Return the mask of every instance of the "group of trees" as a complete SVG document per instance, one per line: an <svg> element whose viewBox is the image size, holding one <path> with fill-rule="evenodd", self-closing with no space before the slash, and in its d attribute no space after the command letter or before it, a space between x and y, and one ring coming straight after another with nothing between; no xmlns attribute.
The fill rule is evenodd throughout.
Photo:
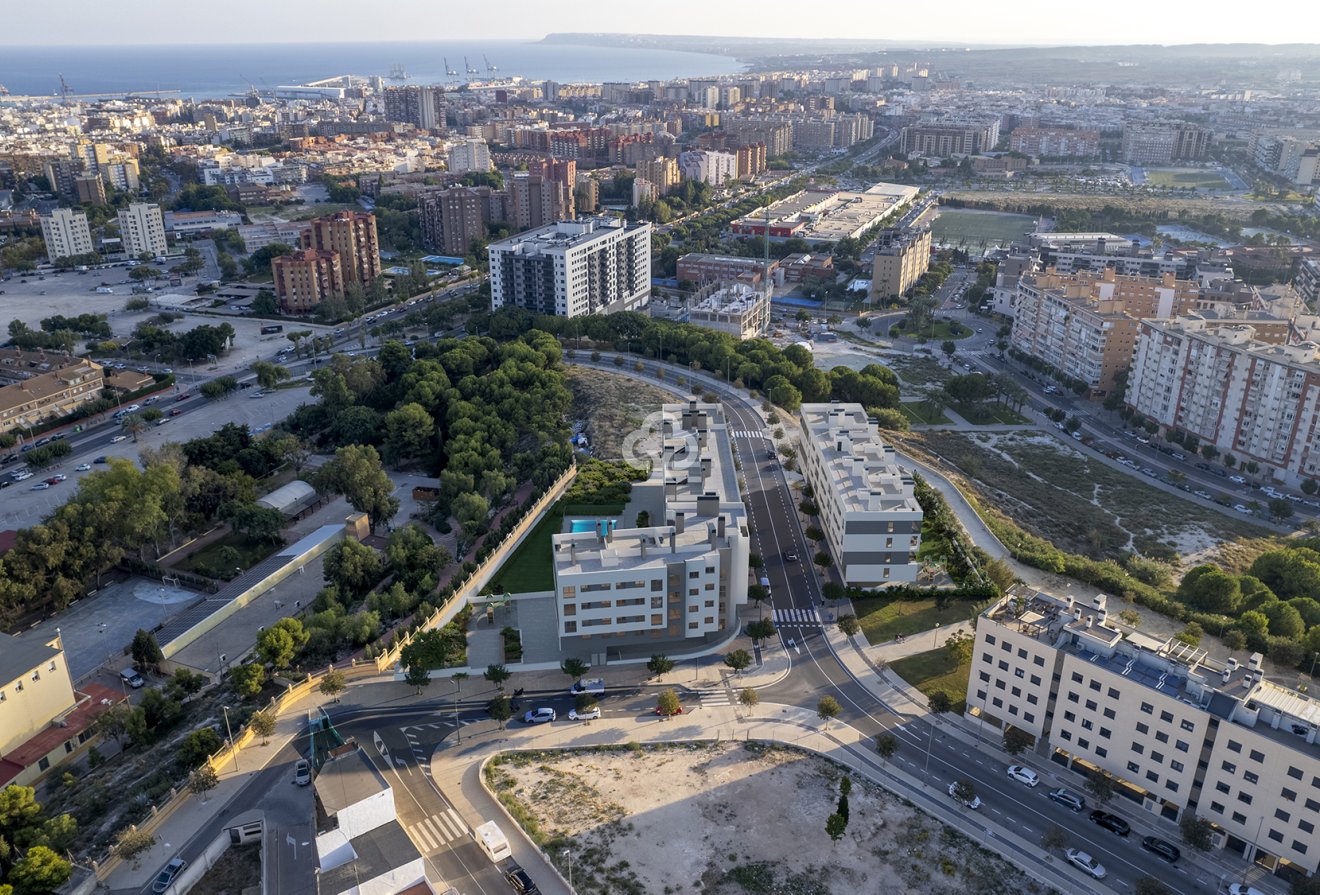
<svg viewBox="0 0 1320 895"><path fill-rule="evenodd" d="M48 895L67 881L72 874L72 865L61 856L70 848L77 833L77 823L69 814L47 816L32 787L11 785L0 790L0 893L7 895Z"/></svg>
<svg viewBox="0 0 1320 895"><path fill-rule="evenodd" d="M39 330L30 329L22 320L14 319L7 325L10 342L14 347L32 350L39 349L65 351L71 351L81 338L108 338L112 333L104 315L87 313L72 318L61 315L56 315L41 320Z"/></svg>
<svg viewBox="0 0 1320 895"><path fill-rule="evenodd" d="M208 356L221 354L231 346L236 334L229 322L216 325L204 324L178 334L149 322L144 322L136 327L132 336L132 340L126 347L143 357L159 357L173 361L194 361L205 360Z"/></svg>

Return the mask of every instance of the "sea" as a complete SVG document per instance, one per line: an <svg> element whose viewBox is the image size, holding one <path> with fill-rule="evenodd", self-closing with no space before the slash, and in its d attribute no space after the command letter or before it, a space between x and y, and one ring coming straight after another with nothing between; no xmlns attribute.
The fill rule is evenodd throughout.
<svg viewBox="0 0 1320 895"><path fill-rule="evenodd" d="M518 76L531 80L549 79L563 83L649 80L729 74L745 70L740 61L724 56L656 49L599 47L515 41L454 41L450 42L307 43L295 44L94 46L0 46L0 83L14 95L54 95L59 91L61 74L73 94L178 92L184 98L217 98L247 92L252 85L260 90L344 75L388 77L400 65L408 78L387 83L439 84Z"/></svg>

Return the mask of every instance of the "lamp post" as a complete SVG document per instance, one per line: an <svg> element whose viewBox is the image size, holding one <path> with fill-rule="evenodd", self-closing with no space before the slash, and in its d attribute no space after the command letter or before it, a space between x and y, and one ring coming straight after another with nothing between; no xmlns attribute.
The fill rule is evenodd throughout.
<svg viewBox="0 0 1320 895"><path fill-rule="evenodd" d="M566 848L561 851L561 856L567 861L568 869L568 883L571 891L573 887L573 864L574 856L572 851Z"/></svg>
<svg viewBox="0 0 1320 895"><path fill-rule="evenodd" d="M232 758L233 758L234 766L236 773L239 769L237 759L237 753L234 746L232 731L227 713L228 707L222 705L222 710L224 715L230 748Z"/></svg>

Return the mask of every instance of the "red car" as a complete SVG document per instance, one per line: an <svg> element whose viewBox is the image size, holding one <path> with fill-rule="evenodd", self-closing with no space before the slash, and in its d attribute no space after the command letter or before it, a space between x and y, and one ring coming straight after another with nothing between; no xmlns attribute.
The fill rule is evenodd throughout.
<svg viewBox="0 0 1320 895"><path fill-rule="evenodd" d="M45 480L46 483L53 486L58 484L65 480L66 477L62 475L51 477Z"/></svg>
<svg viewBox="0 0 1320 895"><path fill-rule="evenodd" d="M179 408L174 408L169 411L169 417L175 417L181 415L183 412L183 410Z"/></svg>
<svg viewBox="0 0 1320 895"><path fill-rule="evenodd" d="M655 710L655 714L667 717L674 715L683 714L684 710L682 706L679 706L676 711L669 715L665 715L661 711L658 705Z"/></svg>

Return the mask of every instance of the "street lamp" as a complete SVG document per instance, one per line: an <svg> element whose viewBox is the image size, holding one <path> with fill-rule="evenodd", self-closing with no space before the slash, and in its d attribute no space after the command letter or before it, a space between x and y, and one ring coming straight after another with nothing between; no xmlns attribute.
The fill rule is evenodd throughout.
<svg viewBox="0 0 1320 895"><path fill-rule="evenodd" d="M238 768L237 753L234 746L232 731L227 713L228 707L222 705L222 710L224 715L230 748L232 759L233 757L234 767L236 772L240 769Z"/></svg>
<svg viewBox="0 0 1320 895"><path fill-rule="evenodd" d="M573 864L574 856L571 850L566 848L561 851L561 856L567 861L568 867L568 882L570 890L573 888Z"/></svg>

